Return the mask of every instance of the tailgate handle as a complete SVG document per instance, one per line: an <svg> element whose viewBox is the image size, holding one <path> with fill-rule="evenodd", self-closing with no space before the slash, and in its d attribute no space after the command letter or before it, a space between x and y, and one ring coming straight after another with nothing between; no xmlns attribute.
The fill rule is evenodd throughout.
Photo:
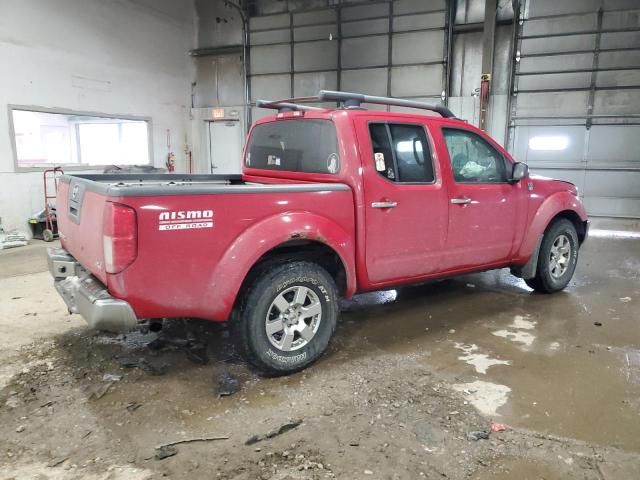
<svg viewBox="0 0 640 480"><path fill-rule="evenodd" d="M371 207L376 208L386 209L387 208L394 208L398 205L397 202L390 201L386 201L384 202L373 202L371 203Z"/></svg>
<svg viewBox="0 0 640 480"><path fill-rule="evenodd" d="M82 203L84 195L85 189L84 185L76 181L72 181L69 186L68 201L68 215L71 220L75 223L79 225L80 223L80 218Z"/></svg>

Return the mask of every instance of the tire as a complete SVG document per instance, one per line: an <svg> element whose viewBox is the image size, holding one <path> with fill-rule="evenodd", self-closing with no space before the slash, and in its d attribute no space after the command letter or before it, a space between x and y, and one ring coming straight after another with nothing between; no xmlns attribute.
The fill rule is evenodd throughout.
<svg viewBox="0 0 640 480"><path fill-rule="evenodd" d="M314 263L303 261L275 264L262 270L253 280L234 313L231 328L244 357L252 367L264 376L279 376L294 373L311 365L325 352L335 331L338 313L338 298L335 282L326 270Z"/></svg>
<svg viewBox="0 0 640 480"><path fill-rule="evenodd" d="M50 242L54 240L54 236L53 232L49 229L44 229L42 232L42 237L45 242Z"/></svg>
<svg viewBox="0 0 640 480"><path fill-rule="evenodd" d="M535 277L525 280L528 286L538 292L545 293L554 293L562 290L567 286L573 275L577 264L579 245L576 229L572 222L566 219L559 219L550 226L545 233L541 244Z"/></svg>

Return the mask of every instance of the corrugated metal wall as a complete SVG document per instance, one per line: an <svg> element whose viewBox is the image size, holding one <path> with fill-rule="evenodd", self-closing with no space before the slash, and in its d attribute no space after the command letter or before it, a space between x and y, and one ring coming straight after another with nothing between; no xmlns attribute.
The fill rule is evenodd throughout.
<svg viewBox="0 0 640 480"><path fill-rule="evenodd" d="M515 45L512 49L512 0L498 0L494 62L488 132L521 160L530 164L533 172L569 180L577 184L591 215L640 217L640 145L634 140L640 136L640 0L522 0ZM443 100L460 117L478 124L479 99L475 93L480 85L484 10L484 0L423 0L248 0L250 43L249 81L251 101L315 95L320 88L359 91L371 94L440 101L444 91L450 95ZM243 101L241 56L198 58L198 79L194 94L195 106L238 105ZM218 34L199 46L208 47L240 43L239 26L234 11L220 2L211 4L202 0L201 25L213 25ZM269 112L254 108L250 110L254 120Z"/></svg>
<svg viewBox="0 0 640 480"><path fill-rule="evenodd" d="M527 162L535 173L566 179L578 185L590 215L640 218L640 82L640 3L636 0L585 0L573 2L553 0L528 0L523 6L515 57L514 93L510 115L510 148L519 160Z"/></svg>
<svg viewBox="0 0 640 480"><path fill-rule="evenodd" d="M394 0L344 3L330 8L309 8L309 2L294 2L280 6L285 12L251 16L250 21L250 89L252 102L261 98L274 99L315 95L321 89L336 89L397 97L440 101L446 82L445 71L447 32L447 12L445 0ZM257 9L258 13L272 12L279 7L272 2L266 2L270 9ZM268 113L254 108L253 119Z"/></svg>

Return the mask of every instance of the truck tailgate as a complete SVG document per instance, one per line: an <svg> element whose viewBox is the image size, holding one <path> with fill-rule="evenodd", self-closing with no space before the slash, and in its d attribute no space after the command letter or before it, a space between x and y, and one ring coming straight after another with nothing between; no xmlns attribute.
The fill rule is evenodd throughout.
<svg viewBox="0 0 640 480"><path fill-rule="evenodd" d="M106 285L107 275L105 268L103 238L103 217L106 204L109 200L106 196L91 189L90 181L77 177L65 177L59 184L57 199L57 220L62 246L88 270Z"/></svg>

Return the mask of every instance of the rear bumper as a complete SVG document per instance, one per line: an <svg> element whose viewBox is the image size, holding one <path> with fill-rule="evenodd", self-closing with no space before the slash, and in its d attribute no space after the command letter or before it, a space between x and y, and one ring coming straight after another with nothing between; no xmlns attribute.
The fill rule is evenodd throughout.
<svg viewBox="0 0 640 480"><path fill-rule="evenodd" d="M80 314L91 327L96 329L117 332L123 332L128 331L137 326L138 320L131 306L125 301L112 297L105 286L97 279L83 268L67 251L61 248L48 248L48 262L49 270L54 278L54 284L56 289L65 302L70 312Z"/></svg>

